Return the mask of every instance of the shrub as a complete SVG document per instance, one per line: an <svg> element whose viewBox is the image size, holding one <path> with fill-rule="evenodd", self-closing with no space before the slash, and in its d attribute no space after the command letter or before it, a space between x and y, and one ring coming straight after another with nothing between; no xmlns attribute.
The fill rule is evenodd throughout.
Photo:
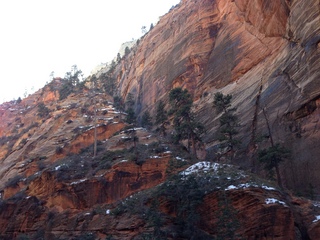
<svg viewBox="0 0 320 240"><path fill-rule="evenodd" d="M38 116L43 118L48 116L48 115L50 112L50 110L46 107L44 103L40 103L38 106Z"/></svg>

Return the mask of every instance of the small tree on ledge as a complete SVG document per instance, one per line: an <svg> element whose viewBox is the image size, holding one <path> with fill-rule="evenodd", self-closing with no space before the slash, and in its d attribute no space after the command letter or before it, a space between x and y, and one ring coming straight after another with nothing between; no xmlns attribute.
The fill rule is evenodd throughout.
<svg viewBox="0 0 320 240"><path fill-rule="evenodd" d="M278 143L266 149L260 150L258 153L258 160L262 163L264 164L264 168L268 171L269 177L273 177L273 170L275 169L276 174L279 187L283 188L279 167L280 163L290 156L290 151Z"/></svg>
<svg viewBox="0 0 320 240"><path fill-rule="evenodd" d="M238 118L235 114L236 108L232 108L231 105L232 95L225 95L221 92L217 92L214 96L214 107L215 107L218 114L222 113L222 114L219 120L220 120L220 127L218 131L219 132L218 136L218 140L223 143L229 149L227 150L231 152L235 149L233 148L240 143L239 140L235 139L235 137L238 133L237 127L238 128L239 127Z"/></svg>
<svg viewBox="0 0 320 240"><path fill-rule="evenodd" d="M169 94L169 100L171 105L171 109L169 113L174 115L173 124L174 124L175 132L174 139L176 143L187 138L188 142L188 149L191 145L192 153L196 158L196 143L201 141L201 136L205 131L204 127L196 118L194 114L191 110L192 109L193 101L191 96L187 89L183 89L178 87L171 90Z"/></svg>

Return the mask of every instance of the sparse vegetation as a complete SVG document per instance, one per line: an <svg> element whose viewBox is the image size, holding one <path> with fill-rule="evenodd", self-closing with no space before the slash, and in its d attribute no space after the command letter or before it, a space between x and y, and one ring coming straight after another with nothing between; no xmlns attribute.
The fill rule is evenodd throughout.
<svg viewBox="0 0 320 240"><path fill-rule="evenodd" d="M42 118L48 117L49 113L50 113L50 111L42 101L40 104L39 102L38 109L38 116Z"/></svg>
<svg viewBox="0 0 320 240"><path fill-rule="evenodd" d="M196 158L196 143L201 141L201 136L205 131L204 127L196 118L194 114L191 110L192 109L193 101L191 96L188 90L180 88L175 88L170 91L169 96L171 107L170 113L174 116L173 123L175 131L174 138L174 142L178 143L182 140L187 139L188 141L188 149L192 149L192 153Z"/></svg>
<svg viewBox="0 0 320 240"><path fill-rule="evenodd" d="M290 153L288 149L278 143L266 149L260 150L258 153L258 160L262 163L264 164L264 168L268 173L270 178L273 178L274 174L274 170L275 170L277 178L278 183L281 188L283 188L280 172L279 166L283 160L284 161L286 158L290 157Z"/></svg>
<svg viewBox="0 0 320 240"><path fill-rule="evenodd" d="M231 153L231 159L233 156L234 148L241 142L234 137L238 134L239 121L235 113L236 108L232 107L231 106L232 95L225 95L219 92L214 95L214 106L218 114L222 113L219 119L220 121L220 127L218 131L218 139L221 143L220 149L225 149L222 154L229 152Z"/></svg>
<svg viewBox="0 0 320 240"><path fill-rule="evenodd" d="M83 75L81 70L79 69L78 69L77 65L73 65L71 68L71 71L66 73L64 78L62 80L62 85L59 90L59 96L60 100L62 100L66 98L72 93L77 91L83 89L84 85L84 81L80 81L83 80Z"/></svg>
<svg viewBox="0 0 320 240"><path fill-rule="evenodd" d="M152 118L149 111L145 111L142 116L141 122L141 126L145 128L150 130L150 129L152 126L153 125Z"/></svg>
<svg viewBox="0 0 320 240"><path fill-rule="evenodd" d="M166 126L169 125L168 116L168 114L166 110L165 109L165 104L160 100L157 106L156 111L156 115L155 124L158 126L156 130L160 132L161 135L166 136Z"/></svg>

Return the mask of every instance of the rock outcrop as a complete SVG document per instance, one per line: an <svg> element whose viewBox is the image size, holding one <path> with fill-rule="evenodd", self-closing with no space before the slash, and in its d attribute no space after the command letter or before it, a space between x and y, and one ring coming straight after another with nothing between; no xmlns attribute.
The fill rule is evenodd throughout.
<svg viewBox="0 0 320 240"><path fill-rule="evenodd" d="M154 113L156 104L160 99L168 103L168 93L172 88L180 86L189 90L193 95L195 102L195 110L199 119L206 127L207 133L204 137L208 152L217 144L216 133L219 122L213 106L213 95L219 91L233 96L233 106L236 107L241 127L240 131L241 151L246 153L236 162L255 171L257 167L255 161L257 148L267 146L267 144L256 144L255 139L267 134L266 120L270 123L272 136L276 142L284 143L287 148L292 149L292 158L286 162L282 174L287 187L303 192L311 185L319 192L319 168L317 157L320 153L317 144L319 140L319 103L320 89L318 81L320 74L320 23L319 1L315 0L308 1L298 0L293 1L279 0L271 2L267 1L227 0L229 1L198 0L200 1L183 1L162 18L156 26L142 38L138 45L133 48L130 55L116 68L115 76L118 80L120 91L123 97L130 93L134 94L136 103L136 111L142 113L147 110Z"/></svg>
<svg viewBox="0 0 320 240"><path fill-rule="evenodd" d="M104 81L116 79L116 94L125 99L130 92L134 98L134 108L139 120L146 110L154 116L157 102L162 99L169 110L168 96L171 89L178 87L187 88L193 97L196 116L205 126L207 131L203 137L209 165L216 160L217 138L216 134L219 124L219 118L213 106L214 93L221 92L232 95L232 106L237 108L240 124L238 137L241 143L234 156L232 163L252 172L262 175L261 167L256 163L258 150L269 146L269 137L291 150L291 157L280 166L282 179L285 187L297 193L314 198L319 198L320 166L318 162L320 133L320 9L318 0L276 0L271 2L266 0L183 0L162 17L156 26L146 33L116 65L107 67L96 74L98 85L105 90ZM53 239L75 239L80 236L99 239L137 239L165 232L167 239L187 238L175 234L180 231L175 198L164 198L166 189L161 188L172 174L180 171L195 162L184 149L179 149L168 140L143 128L133 128L121 120L121 114L113 105L112 95L92 92L90 81L82 90L75 91L64 99L60 99L59 94L63 81L58 78L41 90L19 102L4 103L0 107L0 239L14 239L26 237ZM317 239L320 234L320 203L297 197L287 191L255 184L251 185L233 178L239 169L230 176L211 178L215 180L238 181L238 185L216 186L203 192L203 197L190 212L194 213L194 225L199 233L211 238L220 235L219 230L229 230L246 239ZM198 180L211 186L206 180L214 175L206 171ZM221 212L221 196L226 200L223 204L235 212ZM95 133L99 151L98 156L93 156ZM220 214L233 216L223 223ZM39 114L40 103L45 107L45 115ZM220 228L221 224L232 223L234 218L234 225ZM156 201L159 212L153 212L152 208ZM186 173L178 178L186 181ZM255 140L262 137L267 140L260 142ZM137 148L136 137L140 141Z"/></svg>

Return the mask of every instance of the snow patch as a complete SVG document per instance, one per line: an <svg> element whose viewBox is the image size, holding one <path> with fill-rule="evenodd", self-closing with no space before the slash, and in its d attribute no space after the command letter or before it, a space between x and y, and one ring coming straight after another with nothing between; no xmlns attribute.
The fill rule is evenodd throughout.
<svg viewBox="0 0 320 240"><path fill-rule="evenodd" d="M277 204L275 203L281 204L285 206L286 206L286 203L282 201L278 200L274 198L267 198L266 200L265 198L265 203L268 204Z"/></svg>
<svg viewBox="0 0 320 240"><path fill-rule="evenodd" d="M158 156L151 156L148 158L153 159L158 159L162 157Z"/></svg>
<svg viewBox="0 0 320 240"><path fill-rule="evenodd" d="M240 184L236 186L232 185L228 186L225 190L241 189L243 189L253 187L258 188L262 188L266 190L276 190L275 188L266 186L264 185L260 186L254 183L243 183L245 184ZM228 179L230 180L229 177Z"/></svg>
<svg viewBox="0 0 320 240"><path fill-rule="evenodd" d="M318 215L314 217L316 217L316 219L312 222L316 222L320 220L320 215Z"/></svg>
<svg viewBox="0 0 320 240"><path fill-rule="evenodd" d="M83 182L87 180L86 177L85 179L81 179L81 180L70 183L70 185L78 184Z"/></svg>
<svg viewBox="0 0 320 240"><path fill-rule="evenodd" d="M200 171L205 173L211 170L216 171L218 170L221 165L217 163L208 162L204 161L200 162L199 162L189 167L180 174L183 175L189 175L193 173L196 173Z"/></svg>
<svg viewBox="0 0 320 240"><path fill-rule="evenodd" d="M237 189L237 187L233 185L228 186L225 190L230 190Z"/></svg>
<svg viewBox="0 0 320 240"><path fill-rule="evenodd" d="M269 190L277 190L275 188L266 186L264 185L260 186L264 189Z"/></svg>
<svg viewBox="0 0 320 240"><path fill-rule="evenodd" d="M180 161L184 161L186 160L178 156L175 158Z"/></svg>
<svg viewBox="0 0 320 240"><path fill-rule="evenodd" d="M61 165L55 167L55 171L57 171L63 166Z"/></svg>
<svg viewBox="0 0 320 240"><path fill-rule="evenodd" d="M107 209L106 212L107 215L111 214L110 213L110 209Z"/></svg>

